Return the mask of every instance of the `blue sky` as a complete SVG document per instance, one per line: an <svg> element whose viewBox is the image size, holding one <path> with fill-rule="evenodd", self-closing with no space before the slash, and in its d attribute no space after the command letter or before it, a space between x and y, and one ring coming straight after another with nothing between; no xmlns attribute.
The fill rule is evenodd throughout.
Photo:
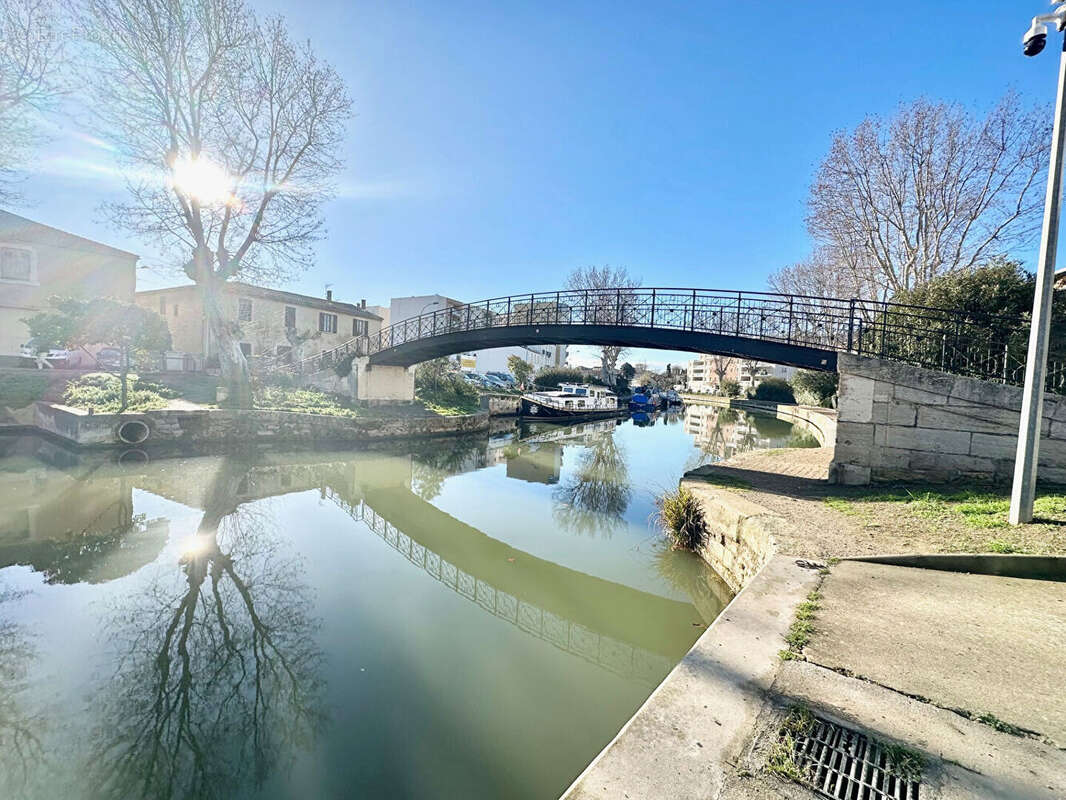
<svg viewBox="0 0 1066 800"><path fill-rule="evenodd" d="M1052 101L1056 70L1055 45L1039 58L1023 58L1019 41L1031 17L1048 7L1041 0L856 3L620 2L405 2L249 0L259 12L285 14L296 38L307 38L346 78L355 103L339 197L326 208L328 239L319 244L317 268L294 279L287 288L318 295L330 282L338 299L386 303L391 296L438 292L469 300L515 292L558 288L573 267L591 263L625 265L648 285L761 289L769 272L807 254L804 202L810 180L835 131L921 95L959 101L983 111L1012 86L1034 103ZM102 172L66 167L77 162L113 167L110 154L65 128L45 149L24 187L28 202L16 212L142 254L141 289L177 283L146 245L105 224L96 206L122 190ZM634 354L658 362L692 357ZM861 20L847 15L861 7L869 14ZM1036 249L1019 256L1032 265Z"/></svg>

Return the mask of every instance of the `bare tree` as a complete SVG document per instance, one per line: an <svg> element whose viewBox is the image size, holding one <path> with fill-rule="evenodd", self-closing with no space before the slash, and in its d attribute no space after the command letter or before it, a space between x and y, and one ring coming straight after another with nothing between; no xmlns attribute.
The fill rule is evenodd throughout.
<svg viewBox="0 0 1066 800"><path fill-rule="evenodd" d="M1016 93L1008 93L985 118L977 118L957 104L919 100L899 108L892 118L868 117L853 130L837 132L812 186L808 202L807 226L817 246L813 257L771 277L774 289L813 295L848 295L879 300L912 288L942 274L971 269L987 259L1032 239L1040 224L1042 173L1046 169L1049 135L1046 109L1025 109Z"/></svg>
<svg viewBox="0 0 1066 800"><path fill-rule="evenodd" d="M281 19L259 20L238 0L86 0L83 27L95 63L89 75L102 134L113 140L131 168L128 179L129 200L109 208L114 222L157 242L202 290L207 320L233 404L251 405L247 362L239 347L240 323L221 306L224 281L239 278L259 283L277 283L312 264L312 243L322 236L321 204L332 195L332 179L341 167L338 153L352 101L334 68L318 60L308 44L293 44Z"/></svg>
<svg viewBox="0 0 1066 800"><path fill-rule="evenodd" d="M641 279L630 275L628 268L605 265L601 267L593 266L578 267L571 272L567 279L566 288L572 291L593 290L596 297L588 313L593 317L589 322L618 323L617 301L617 290L622 290L622 300L629 294L625 291L641 286ZM626 352L626 348L615 345L600 346L601 378L606 385L613 386L615 382L616 368L619 358Z"/></svg>
<svg viewBox="0 0 1066 800"><path fill-rule="evenodd" d="M93 797L224 798L252 794L275 772L285 773L300 751L311 746L327 719L322 703L321 655L315 637L318 624L299 561L273 527L273 515L264 502L240 503L240 488L249 473L249 465L226 458L205 495L204 511L194 543L181 557L180 569L163 568L144 591L118 603L110 637L120 657L115 675L93 700L103 716L84 773L93 785Z"/></svg>
<svg viewBox="0 0 1066 800"><path fill-rule="evenodd" d="M51 0L0 0L0 203L11 203L19 198L14 186L18 168L28 156L30 149L41 137L38 113L49 107L62 93L61 74L65 51L64 38L58 31L56 9Z"/></svg>
<svg viewBox="0 0 1066 800"><path fill-rule="evenodd" d="M720 387L733 367L736 359L727 356L719 355L714 355L710 357L711 368L717 378L716 386Z"/></svg>

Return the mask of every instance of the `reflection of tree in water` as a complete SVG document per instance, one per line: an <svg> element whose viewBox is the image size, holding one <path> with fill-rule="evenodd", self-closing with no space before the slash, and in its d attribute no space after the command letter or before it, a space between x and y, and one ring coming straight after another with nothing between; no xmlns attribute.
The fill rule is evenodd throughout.
<svg viewBox="0 0 1066 800"><path fill-rule="evenodd" d="M553 516L558 524L578 534L610 536L624 524L623 515L629 505L631 494L625 452L615 440L611 431L594 440L580 453L577 468L553 492Z"/></svg>
<svg viewBox="0 0 1066 800"><path fill-rule="evenodd" d="M117 673L104 693L97 749L89 765L97 797L229 797L263 783L273 772L288 767L300 747L309 745L325 719L319 707L321 686L317 672L322 657L315 640L316 622L310 617L311 603L298 561L285 551L262 504L233 507L243 471L226 465L208 495L199 531L179 562L181 569L160 577L117 616L115 638L123 653Z"/></svg>
<svg viewBox="0 0 1066 800"><path fill-rule="evenodd" d="M412 456L412 490L425 501L431 501L439 495L447 478L458 473L483 466L485 462L485 451L484 442L473 438L461 438L452 440L436 440L432 444Z"/></svg>
<svg viewBox="0 0 1066 800"><path fill-rule="evenodd" d="M0 796L7 798L23 797L27 791L28 781L36 766L44 757L39 735L43 722L42 715L33 715L26 712L23 706L23 695L27 688L30 669L36 655L36 650L24 626L6 617L3 610L6 604L19 599L26 594L0 585Z"/></svg>

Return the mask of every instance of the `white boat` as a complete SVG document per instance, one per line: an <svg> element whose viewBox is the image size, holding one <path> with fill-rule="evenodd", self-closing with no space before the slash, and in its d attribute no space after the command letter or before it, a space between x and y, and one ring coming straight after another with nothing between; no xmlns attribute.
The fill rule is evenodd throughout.
<svg viewBox="0 0 1066 800"><path fill-rule="evenodd" d="M618 397L606 387L580 384L560 384L559 390L526 393L521 396L521 416L530 419L544 419L550 421L560 421L574 418L613 414L619 411Z"/></svg>

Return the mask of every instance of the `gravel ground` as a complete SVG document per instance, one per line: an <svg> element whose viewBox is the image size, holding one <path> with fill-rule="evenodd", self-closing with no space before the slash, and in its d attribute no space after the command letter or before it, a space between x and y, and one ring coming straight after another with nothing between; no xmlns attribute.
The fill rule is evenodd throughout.
<svg viewBox="0 0 1066 800"><path fill-rule="evenodd" d="M787 518L795 533L779 543L779 551L813 558L844 557L880 554L955 552L1010 552L1066 555L1066 502L1051 504L1039 523L1015 527L1006 526L1006 513L963 514L973 506L927 498L928 491L953 496L966 491L1005 497L1004 487L915 485L866 487L833 486L826 481L833 448L756 450L704 468L696 473L710 483L720 484Z"/></svg>

